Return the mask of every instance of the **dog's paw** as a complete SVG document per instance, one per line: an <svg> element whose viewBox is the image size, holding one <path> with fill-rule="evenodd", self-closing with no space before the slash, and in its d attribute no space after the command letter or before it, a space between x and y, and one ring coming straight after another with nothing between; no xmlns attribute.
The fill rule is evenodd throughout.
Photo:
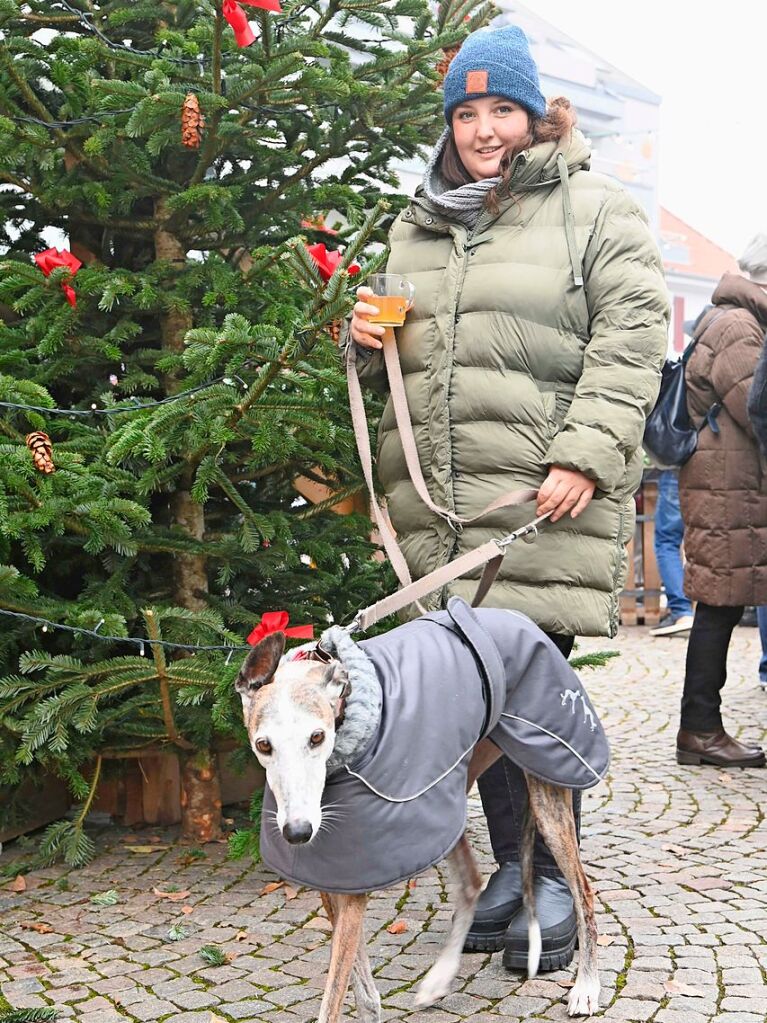
<svg viewBox="0 0 767 1023"><path fill-rule="evenodd" d="M600 987L599 980L595 978L590 980L582 978L575 983L568 996L568 1015L573 1016L589 1016L598 1011Z"/></svg>
<svg viewBox="0 0 767 1023"><path fill-rule="evenodd" d="M425 1008L432 1005L450 993L455 971L449 965L436 962L431 968L418 986L415 999L416 1008Z"/></svg>

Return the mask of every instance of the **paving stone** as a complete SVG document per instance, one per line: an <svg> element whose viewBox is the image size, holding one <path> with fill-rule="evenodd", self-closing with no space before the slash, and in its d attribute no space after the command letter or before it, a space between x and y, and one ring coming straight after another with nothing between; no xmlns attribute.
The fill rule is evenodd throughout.
<svg viewBox="0 0 767 1023"><path fill-rule="evenodd" d="M116 1008L109 1008L92 1012L84 1013L78 1016L80 1023L129 1023L129 1017L121 1013Z"/></svg>
<svg viewBox="0 0 767 1023"><path fill-rule="evenodd" d="M239 1020L243 1019L246 1020L251 1019L256 1020L273 1018L274 1008L270 1003L253 999L243 1001L234 1003L224 1002L219 1007L220 1011L234 1019Z"/></svg>
<svg viewBox="0 0 767 1023"><path fill-rule="evenodd" d="M185 1009L197 1009L209 1006L218 1005L221 1000L218 996L210 991L200 989L184 992L172 996L172 1001L178 1006Z"/></svg>
<svg viewBox="0 0 767 1023"><path fill-rule="evenodd" d="M0 985L2 992L6 999L12 1002L16 998L21 995L39 992L43 990L43 985L37 978L28 978L11 981Z"/></svg>

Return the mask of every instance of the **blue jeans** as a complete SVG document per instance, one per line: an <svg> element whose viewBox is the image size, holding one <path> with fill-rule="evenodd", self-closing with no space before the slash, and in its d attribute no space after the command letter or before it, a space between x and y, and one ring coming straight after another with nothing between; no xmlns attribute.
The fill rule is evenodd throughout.
<svg viewBox="0 0 767 1023"><path fill-rule="evenodd" d="M683 587L684 574L681 550L684 534L684 526L680 511L678 481L678 474L676 470L665 470L660 473L658 483L658 497L655 515L654 548L659 571L666 593L669 611L674 618L692 615L692 603L685 595Z"/></svg>
<svg viewBox="0 0 767 1023"><path fill-rule="evenodd" d="M756 611L761 643L761 648L762 652L759 667L759 679L763 684L767 684L767 606L757 606Z"/></svg>

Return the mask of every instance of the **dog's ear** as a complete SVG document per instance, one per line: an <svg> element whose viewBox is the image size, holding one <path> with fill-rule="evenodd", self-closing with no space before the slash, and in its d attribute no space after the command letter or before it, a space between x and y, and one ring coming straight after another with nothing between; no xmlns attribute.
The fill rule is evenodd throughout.
<svg viewBox="0 0 767 1023"><path fill-rule="evenodd" d="M268 635L251 649L235 681L235 688L241 694L251 693L271 681L273 677L285 648L285 635L281 632L276 632Z"/></svg>
<svg viewBox="0 0 767 1023"><path fill-rule="evenodd" d="M326 668L323 680L329 699L333 702L346 697L351 693L351 684L347 672L340 662L334 661Z"/></svg>

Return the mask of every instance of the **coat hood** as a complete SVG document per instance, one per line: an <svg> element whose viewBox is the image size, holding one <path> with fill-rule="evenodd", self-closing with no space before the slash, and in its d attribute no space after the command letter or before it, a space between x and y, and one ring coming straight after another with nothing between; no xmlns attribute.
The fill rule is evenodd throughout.
<svg viewBox="0 0 767 1023"><path fill-rule="evenodd" d="M512 162L510 185L511 194L500 200L501 213L516 201L515 195L536 189L546 189L560 183L564 226L573 282L576 287L583 287L583 273L575 233L575 223L570 192L569 177L578 170L589 170L591 149L579 129L573 129L568 135L556 141L540 143L518 154ZM423 182L416 190L413 204L425 206L439 217L433 230L444 230L444 221L451 219L450 214L430 197L449 192L453 197L465 192L468 202L482 204L486 190L501 179L497 177L467 184L457 189L449 190L440 173L442 158L451 130L445 129L427 165ZM461 214L455 214L454 219L463 220Z"/></svg>
<svg viewBox="0 0 767 1023"><path fill-rule="evenodd" d="M713 295L713 301L715 305L734 305L747 310L756 318L763 327L767 327L767 293L762 286L737 274L725 273L717 286Z"/></svg>

